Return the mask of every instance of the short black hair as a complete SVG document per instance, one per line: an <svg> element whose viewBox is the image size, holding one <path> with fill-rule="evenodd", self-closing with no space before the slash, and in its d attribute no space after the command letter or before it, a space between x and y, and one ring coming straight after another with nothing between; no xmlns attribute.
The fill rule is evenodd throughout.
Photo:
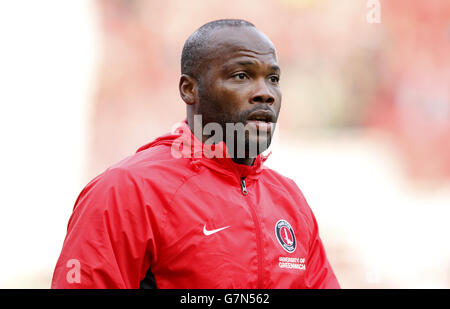
<svg viewBox="0 0 450 309"><path fill-rule="evenodd" d="M245 20L239 19L221 19L206 23L194 32L186 41L183 48L181 58L181 73L189 75L193 77L197 77L196 75L202 59L207 49L206 41L210 33L219 28L224 27L255 27L253 24Z"/></svg>

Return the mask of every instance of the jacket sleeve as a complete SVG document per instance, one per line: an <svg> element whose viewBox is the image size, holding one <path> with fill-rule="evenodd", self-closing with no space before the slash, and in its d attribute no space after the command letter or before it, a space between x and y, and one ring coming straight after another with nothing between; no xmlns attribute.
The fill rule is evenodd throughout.
<svg viewBox="0 0 450 309"><path fill-rule="evenodd" d="M318 231L318 225L314 215L310 209L310 213L313 224L313 229L308 257L306 263L306 276L305 281L308 286L313 289L340 289L340 286L332 268L327 258L323 244Z"/></svg>
<svg viewBox="0 0 450 309"><path fill-rule="evenodd" d="M117 168L108 170L90 182L80 194L76 202L68 224L67 232L63 247L54 271L51 288L112 288L139 288L139 284L150 267L151 253L153 249L153 238L146 209L139 190L137 181L132 178L127 171Z"/></svg>

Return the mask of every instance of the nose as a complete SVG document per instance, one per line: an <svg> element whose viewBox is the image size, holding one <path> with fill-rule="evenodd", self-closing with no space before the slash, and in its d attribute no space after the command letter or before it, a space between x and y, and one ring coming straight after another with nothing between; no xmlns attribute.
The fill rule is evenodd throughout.
<svg viewBox="0 0 450 309"><path fill-rule="evenodd" d="M257 83L255 90L250 99L251 103L267 103L271 104L274 103L275 99L267 85L265 80L264 79L260 79Z"/></svg>

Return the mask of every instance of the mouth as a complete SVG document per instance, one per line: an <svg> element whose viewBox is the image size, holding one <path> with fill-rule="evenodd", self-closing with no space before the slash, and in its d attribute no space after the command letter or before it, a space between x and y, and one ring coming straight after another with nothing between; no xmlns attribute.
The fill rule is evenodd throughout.
<svg viewBox="0 0 450 309"><path fill-rule="evenodd" d="M256 122L269 123L273 123L275 122L275 118L274 113L269 110L258 110L256 111L251 113L247 118L247 122Z"/></svg>
<svg viewBox="0 0 450 309"><path fill-rule="evenodd" d="M247 124L251 126L255 126L258 131L264 131L268 133L270 133L272 130L275 124L275 118L274 113L269 110L257 110L259 111L252 112L247 118Z"/></svg>

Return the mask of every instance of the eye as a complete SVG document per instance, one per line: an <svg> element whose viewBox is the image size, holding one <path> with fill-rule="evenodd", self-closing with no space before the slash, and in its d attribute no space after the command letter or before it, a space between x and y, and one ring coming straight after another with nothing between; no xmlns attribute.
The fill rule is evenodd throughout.
<svg viewBox="0 0 450 309"><path fill-rule="evenodd" d="M238 73L234 75L233 74L233 78L237 80L245 80L247 77L248 76L244 73Z"/></svg>
<svg viewBox="0 0 450 309"><path fill-rule="evenodd" d="M272 83L279 83L279 77L277 76L270 76L269 79Z"/></svg>

